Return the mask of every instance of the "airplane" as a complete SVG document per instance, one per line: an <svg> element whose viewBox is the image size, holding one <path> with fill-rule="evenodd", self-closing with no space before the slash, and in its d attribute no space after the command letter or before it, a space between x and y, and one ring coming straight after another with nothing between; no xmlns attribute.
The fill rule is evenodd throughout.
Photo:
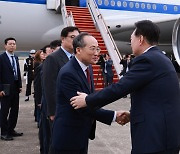
<svg viewBox="0 0 180 154"><path fill-rule="evenodd" d="M0 0L0 51L4 51L4 40L8 37L15 37L17 41L17 50L22 51L30 51L31 49L35 49L37 50L42 48L46 45L47 45L52 41L58 39L60 39L60 32L63 27L64 27L62 18L63 17L51 10L47 10L46 5L46 0Z"/></svg>
<svg viewBox="0 0 180 154"><path fill-rule="evenodd" d="M130 43L129 39L132 32L134 28L134 23L138 21L146 19L151 20L159 25L161 32L159 47L166 52L171 54L173 50L177 61L180 66L180 52L178 48L180 42L178 38L179 34L180 24L179 20L180 14L180 1L176 0L95 0L105 21L111 32L119 49L122 54L131 53ZM4 51L4 39L8 37L15 37L17 40L17 50L24 51L28 51L32 49L39 49L48 44L53 40L60 38L60 30L64 27L63 20L61 14L57 14L52 10L47 8L46 4L49 0L0 0L0 51ZM86 0L79 0L79 6L86 6Z"/></svg>

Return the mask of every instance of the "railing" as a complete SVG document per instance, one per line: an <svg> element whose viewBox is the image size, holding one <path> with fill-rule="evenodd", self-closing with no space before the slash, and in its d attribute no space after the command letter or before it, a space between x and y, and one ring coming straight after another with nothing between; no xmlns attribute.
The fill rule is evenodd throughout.
<svg viewBox="0 0 180 154"><path fill-rule="evenodd" d="M64 24L65 28L67 26L75 26L74 20L72 14L72 12L71 12L68 14L66 9L65 0L61 0L61 11L63 19Z"/></svg>
<svg viewBox="0 0 180 154"><path fill-rule="evenodd" d="M55 5L56 12L60 6L61 7L62 0L55 0L55 3L56 7Z"/></svg>
<svg viewBox="0 0 180 154"><path fill-rule="evenodd" d="M120 63L120 59L121 61L122 57L118 49L110 32L103 18L101 13L100 12L96 3L95 0L87 0L87 6L91 14L91 15L93 18L95 24L99 30L105 43L106 47L111 58L113 60L113 64L117 73L119 78L121 77L119 75L121 71Z"/></svg>

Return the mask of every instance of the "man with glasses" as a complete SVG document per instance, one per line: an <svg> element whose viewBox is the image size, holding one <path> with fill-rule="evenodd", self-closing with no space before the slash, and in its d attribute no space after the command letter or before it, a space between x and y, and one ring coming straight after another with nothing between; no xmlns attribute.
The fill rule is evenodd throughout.
<svg viewBox="0 0 180 154"><path fill-rule="evenodd" d="M44 96L44 100L43 105L45 105L47 109L47 116L49 120L50 130L52 129L52 124L54 120L56 107L56 81L58 73L62 66L70 60L70 57L72 57L73 51L73 47L72 43L75 36L79 35L80 32L78 28L76 27L71 26L69 27L65 27L61 32L61 41L62 41L60 49L54 52L47 57L43 64L43 71L42 78L43 84L42 84Z"/></svg>
<svg viewBox="0 0 180 154"><path fill-rule="evenodd" d="M75 56L65 65L61 69L58 75L57 80L57 90L56 94L57 102L56 114L53 127L52 140L51 154L87 154L88 146L88 138L93 139L95 138L96 119L101 122L110 125L113 120L116 121L116 116L120 116L120 112L115 112L113 111L100 109L96 111L92 112L88 109L80 110L74 110L70 103L70 98L77 95L77 91L85 92L89 94L94 91L94 86L92 72L92 68L90 64L95 64L98 60L98 55L100 51L97 40L94 37L87 33L82 33L73 39L73 44Z"/></svg>

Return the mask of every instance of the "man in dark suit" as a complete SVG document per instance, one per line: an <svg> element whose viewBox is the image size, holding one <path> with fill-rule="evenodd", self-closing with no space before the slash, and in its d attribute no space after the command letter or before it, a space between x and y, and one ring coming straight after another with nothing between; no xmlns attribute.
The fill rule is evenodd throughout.
<svg viewBox="0 0 180 154"><path fill-rule="evenodd" d="M126 75L124 74L129 70L131 63L131 55L129 54L125 55L124 57L120 62L121 65L122 63L123 67L123 68L120 74L120 76Z"/></svg>
<svg viewBox="0 0 180 154"><path fill-rule="evenodd" d="M104 71L105 79L104 77L105 81L105 87L106 87L112 84L113 82L113 78L114 74L112 68L113 62L110 57L109 54L106 53L104 56L105 66Z"/></svg>
<svg viewBox="0 0 180 154"><path fill-rule="evenodd" d="M16 40L13 38L7 38L5 41L5 47L6 51L2 54L0 56L0 92L3 96L1 100L1 120L2 124L1 129L1 139L4 140L13 140L13 137L20 136L24 135L22 134L24 133L18 133L14 130L16 126L18 117L19 105L19 93L21 92L22 88L22 84L21 80L20 69L18 59L18 57L14 55L14 51L16 50Z"/></svg>
<svg viewBox="0 0 180 154"><path fill-rule="evenodd" d="M87 106L91 109L99 108L108 104L130 93L131 93L131 104L130 117L131 127L132 149L132 154L143 154L147 153L162 154L178 154L180 146L180 121L179 123L180 115L180 91L178 79L176 72L171 62L157 47L160 31L157 25L147 20L145 20L135 23L136 28L131 36L131 45L134 56L130 70L123 76L119 82L108 87L96 93L90 95L86 97L86 94L80 94L80 96L72 98L71 103L76 109Z"/></svg>
<svg viewBox="0 0 180 154"><path fill-rule="evenodd" d="M89 64L95 64L98 60L98 55L100 51L97 40L92 36L87 33L82 33L73 39L73 44L75 56L63 67L61 69L58 75L57 82L57 102L56 114L53 127L52 142L52 149L51 154L63 154L67 153L80 154L87 154L88 144L88 138L93 139L95 138L96 119L106 124L110 125L113 120L113 118L116 119L116 114L112 111L100 109L96 111L92 112L88 108L81 110L75 111L70 104L70 98L77 95L77 91L85 92L89 94L94 91L94 86L92 72L92 68ZM85 72L88 68L89 72Z"/></svg>
<svg viewBox="0 0 180 154"><path fill-rule="evenodd" d="M80 30L76 27L71 26L69 27L65 27L61 32L61 41L62 41L60 49L54 52L47 57L43 64L43 66L42 73L43 71L42 78L42 85L43 89L44 97L46 104L45 103L47 110L47 115L49 119L50 127L51 128L55 116L56 104L56 100L55 102L56 96L56 81L58 73L62 66L68 62L73 53L73 47L72 42L75 36L79 35Z"/></svg>

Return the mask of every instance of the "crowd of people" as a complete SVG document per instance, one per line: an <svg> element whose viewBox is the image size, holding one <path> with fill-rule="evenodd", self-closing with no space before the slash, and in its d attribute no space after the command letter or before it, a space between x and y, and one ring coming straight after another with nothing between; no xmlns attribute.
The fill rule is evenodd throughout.
<svg viewBox="0 0 180 154"><path fill-rule="evenodd" d="M130 121L131 127L132 149L132 154L146 153L157 154L178 154L180 147L180 125L179 121L180 115L180 91L179 84L176 72L171 62L157 47L160 32L158 27L152 22L148 20L143 20L135 24L135 29L131 36L131 45L134 57L127 55L120 62L123 66L123 71L119 74L123 77L115 84L112 83L113 75L112 66L113 62L108 54L103 55L99 60L100 49L98 42L90 33L82 32L76 27L72 26L66 27L61 31L60 40L55 40L40 50L31 50L29 57L25 60L24 69L24 76L27 80L26 85L26 97L25 101L29 101L29 97L34 90L34 103L35 108L34 112L35 120L39 129L40 154L87 154L89 139L93 140L95 138L96 124L96 120L110 126L113 121L123 126ZM9 141L14 139L14 137L23 136L23 133L15 130L18 118L19 104L19 94L22 90L22 84L19 65L18 58L14 53L16 49L16 38L7 38L5 41L5 52L0 55L0 87L1 109L1 139L5 141ZM115 111L102 109L102 107L119 99L131 93L131 111ZM94 91L92 64L97 64L99 61L102 69L106 88L98 92ZM35 89L31 90L32 81Z"/></svg>

